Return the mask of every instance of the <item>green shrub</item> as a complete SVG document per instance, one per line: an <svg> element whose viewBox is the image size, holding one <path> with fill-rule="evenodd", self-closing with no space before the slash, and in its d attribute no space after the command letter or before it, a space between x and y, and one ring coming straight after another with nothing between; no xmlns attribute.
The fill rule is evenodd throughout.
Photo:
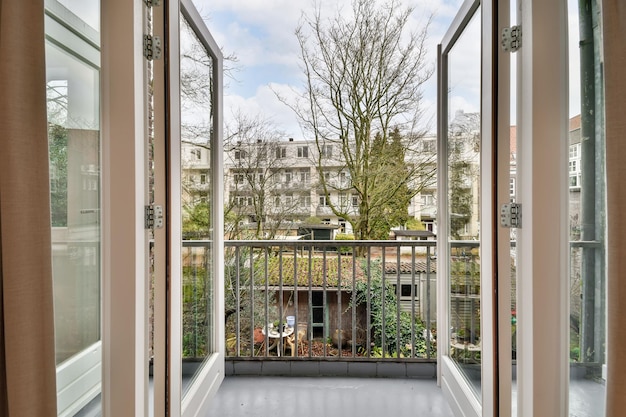
<svg viewBox="0 0 626 417"><path fill-rule="evenodd" d="M347 240L352 241L355 239L353 234L348 234L340 233L336 235L335 240ZM343 254L348 254L352 253L354 247L350 246L340 246L339 248L338 246L338 251Z"/></svg>
<svg viewBox="0 0 626 417"><path fill-rule="evenodd" d="M428 357L426 340L424 336L425 328L421 320L417 317L413 320L409 312L402 311L398 312L398 302L394 288L391 282L386 282L383 287L382 272L382 264L378 261L371 261L370 266L370 275L369 304L370 302L372 341L375 345L371 353L377 357ZM357 282L356 305L366 303L368 298L367 282ZM431 340L429 356L433 358L436 354L436 343ZM415 338L413 347L410 341L413 333ZM367 264L362 268L367 271ZM384 339L383 336L383 321L384 323ZM398 331L400 336L398 340Z"/></svg>

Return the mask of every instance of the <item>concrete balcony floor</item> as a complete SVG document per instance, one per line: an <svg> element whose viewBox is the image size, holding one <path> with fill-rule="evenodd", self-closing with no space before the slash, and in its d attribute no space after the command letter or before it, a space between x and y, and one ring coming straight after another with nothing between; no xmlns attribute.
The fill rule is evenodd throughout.
<svg viewBox="0 0 626 417"><path fill-rule="evenodd" d="M282 415L291 415L299 417L346 416L388 416L401 417L408 416L453 417L452 412L442 394L434 379L365 378L347 377L284 377L262 376L227 376L219 389L207 416L234 417L254 416L259 417Z"/></svg>

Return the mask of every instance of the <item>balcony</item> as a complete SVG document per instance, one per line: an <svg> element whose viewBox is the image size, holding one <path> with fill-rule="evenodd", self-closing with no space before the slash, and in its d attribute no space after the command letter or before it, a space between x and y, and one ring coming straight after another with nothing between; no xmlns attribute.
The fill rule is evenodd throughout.
<svg viewBox="0 0 626 417"><path fill-rule="evenodd" d="M393 384L408 384L412 391L433 391L428 398L440 405L441 416L452 416L435 383L437 364L436 264L435 241L227 241L225 245L226 307L226 378L212 409L217 415L249 415L281 401L277 394L310 399L312 406L301 415L335 415L317 411L315 399L346 387L353 387L364 399L372 389L386 398L402 388ZM478 241L456 241L452 244L449 295L453 327L467 329L467 339L452 331L454 353L465 348L468 354L462 356L462 366L479 367L479 359L470 347L481 346L478 334L480 301ZM184 241L184 361L196 362L202 359L207 340L205 315L198 308L206 298L205 289L209 241ZM570 394L572 398L572 409L582 416L592 416L589 410L602 409L603 385L588 375L602 369L597 359L588 361L582 357L573 359L571 366ZM598 251L597 245L572 241L572 255L578 259ZM351 390L346 390L335 404L339 407L354 407ZM422 397L407 393L399 398L415 400ZM399 412L395 406L401 400L389 402L394 413ZM421 402L412 410L430 409ZM513 397L517 393L514 380ZM393 378L377 380L371 377Z"/></svg>
<svg viewBox="0 0 626 417"><path fill-rule="evenodd" d="M435 241L340 241L317 241L226 241L225 250L227 374L236 375L292 374L296 375L351 375L366 372L368 376L419 376L436 377L436 346L437 342ZM184 333L186 360L194 361L196 352L203 352L202 320L198 320L197 304L202 301L206 251L210 249L207 241L185 241L184 246L184 294L194 294L185 301Z"/></svg>

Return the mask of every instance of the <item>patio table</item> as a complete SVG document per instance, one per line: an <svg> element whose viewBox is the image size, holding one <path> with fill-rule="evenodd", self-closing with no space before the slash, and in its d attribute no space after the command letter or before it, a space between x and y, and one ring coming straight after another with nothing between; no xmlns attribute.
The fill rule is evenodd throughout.
<svg viewBox="0 0 626 417"><path fill-rule="evenodd" d="M278 356L281 356L280 348L280 340L288 337L293 334L295 328L290 327L285 324L282 331L279 331L271 326L267 326L262 329L263 336L267 335L269 339L268 344L268 351L272 349L276 348ZM283 350L286 343L283 339ZM267 333L267 328L269 327L269 333Z"/></svg>

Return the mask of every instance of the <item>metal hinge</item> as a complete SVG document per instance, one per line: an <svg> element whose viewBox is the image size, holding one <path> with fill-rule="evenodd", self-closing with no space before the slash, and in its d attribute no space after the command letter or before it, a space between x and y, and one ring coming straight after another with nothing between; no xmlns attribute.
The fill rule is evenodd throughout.
<svg viewBox="0 0 626 417"><path fill-rule="evenodd" d="M164 223L163 218L163 207L159 205L146 205L145 208L145 229L151 229L162 228Z"/></svg>
<svg viewBox="0 0 626 417"><path fill-rule="evenodd" d="M150 60L157 59L161 59L161 38L158 36L144 35L144 55L146 59Z"/></svg>
<svg viewBox="0 0 626 417"><path fill-rule="evenodd" d="M522 31L521 24L517 26L513 26L510 28L504 28L502 31L501 43L502 47L505 52L516 52L521 48L522 44Z"/></svg>
<svg viewBox="0 0 626 417"><path fill-rule="evenodd" d="M161 0L144 0L145 4L149 7L153 7L160 6L161 4Z"/></svg>
<svg viewBox="0 0 626 417"><path fill-rule="evenodd" d="M511 203L509 204L504 204L501 206L500 221L502 227L513 228L522 228L522 208L521 204L515 203Z"/></svg>

